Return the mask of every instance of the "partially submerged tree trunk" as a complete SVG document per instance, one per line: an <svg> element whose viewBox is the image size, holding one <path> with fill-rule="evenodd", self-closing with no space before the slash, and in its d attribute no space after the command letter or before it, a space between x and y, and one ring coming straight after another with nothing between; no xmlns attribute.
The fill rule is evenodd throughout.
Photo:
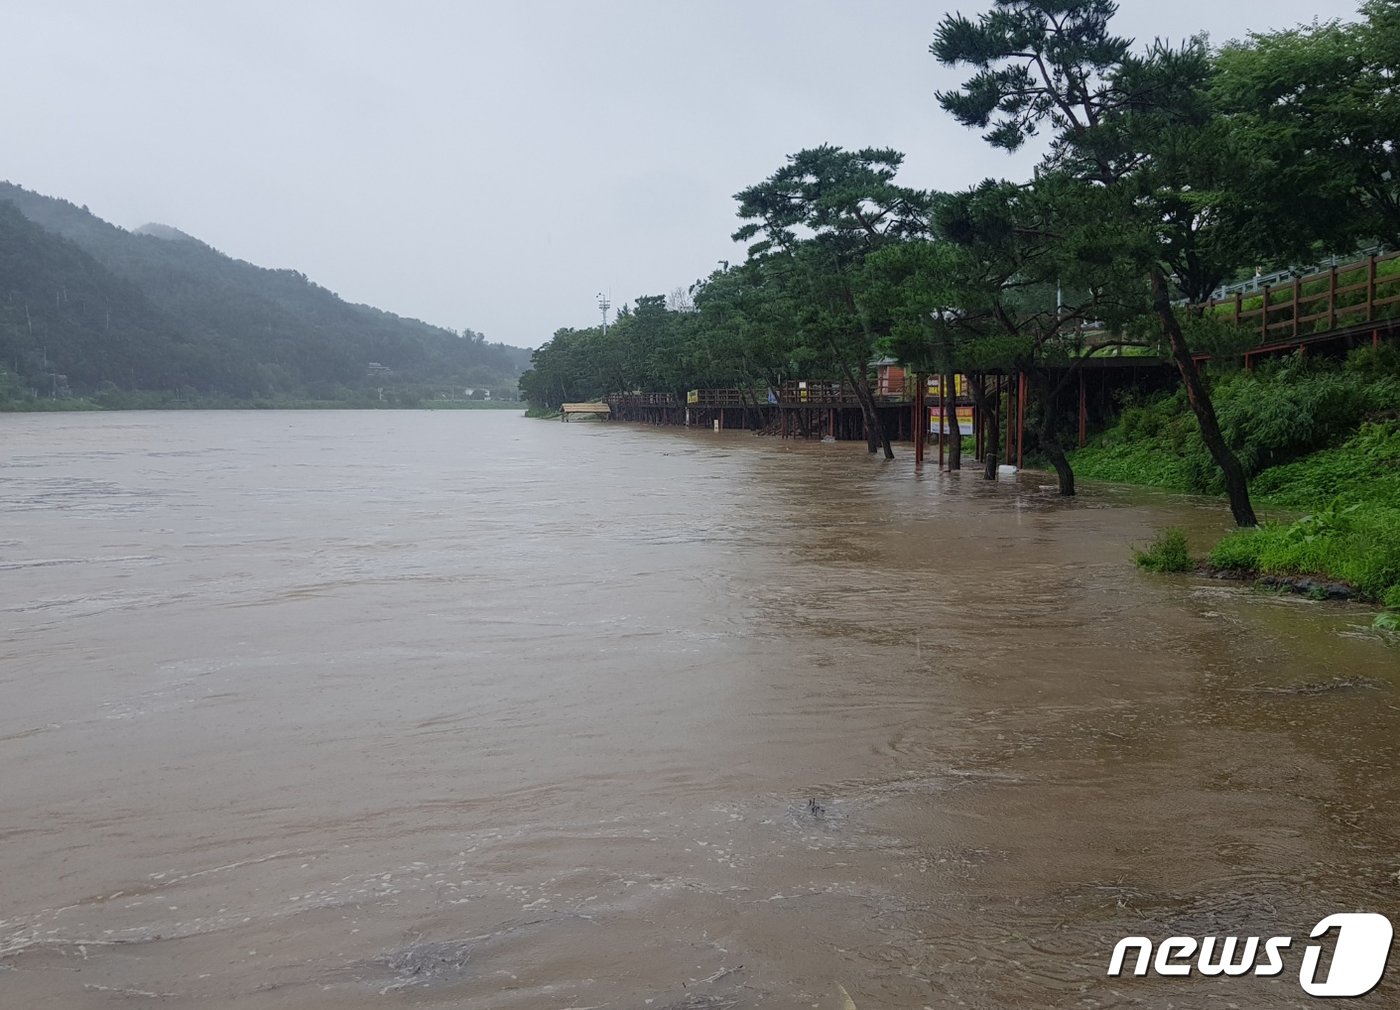
<svg viewBox="0 0 1400 1010"><path fill-rule="evenodd" d="M1222 473L1233 516L1238 526L1251 527L1258 525L1248 491L1248 483L1241 464L1222 436L1212 402L1171 305L1165 274L1155 265L1151 271L1154 310L1160 321L1171 348L1172 356L1184 383L1190 405L1197 418L1203 440Z"/></svg>
<svg viewBox="0 0 1400 1010"><path fill-rule="evenodd" d="M1066 380L1052 387L1048 372L1039 368L1033 368L1026 371L1041 405L1041 416L1040 435L1041 447L1056 471L1060 495L1069 497L1076 494L1074 473L1058 436L1058 424L1059 416L1056 403L1058 393ZM1067 374L1075 375L1075 369L1071 368Z"/></svg>
<svg viewBox="0 0 1400 1010"><path fill-rule="evenodd" d="M877 452L882 447L886 459L893 459L894 455L888 434L879 418L874 402L873 396L863 375L859 375L847 364L843 368L861 404L866 426L868 450L872 453Z"/></svg>
<svg viewBox="0 0 1400 1010"><path fill-rule="evenodd" d="M972 384L974 404L977 419L983 430L983 474L985 480L994 480L997 476L997 460L999 453L999 439L1000 423L999 410L988 405L995 403L999 404L999 394L988 395L985 385L986 377L980 374Z"/></svg>

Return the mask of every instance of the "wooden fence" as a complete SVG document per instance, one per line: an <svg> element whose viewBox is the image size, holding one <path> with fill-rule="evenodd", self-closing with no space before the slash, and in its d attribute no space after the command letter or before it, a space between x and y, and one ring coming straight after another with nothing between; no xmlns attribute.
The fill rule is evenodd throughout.
<svg viewBox="0 0 1400 1010"><path fill-rule="evenodd" d="M1235 324L1256 331L1259 346L1283 345L1323 337L1333 332L1362 328L1381 321L1392 322L1400 315L1400 252L1391 252L1296 278L1289 284L1263 285L1258 293L1246 294L1238 291L1226 299L1215 299L1195 307L1229 319Z"/></svg>

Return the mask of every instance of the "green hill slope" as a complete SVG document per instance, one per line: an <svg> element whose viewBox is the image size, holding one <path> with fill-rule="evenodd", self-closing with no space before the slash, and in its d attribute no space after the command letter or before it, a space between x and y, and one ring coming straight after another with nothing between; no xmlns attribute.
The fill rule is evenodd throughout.
<svg viewBox="0 0 1400 1010"><path fill-rule="evenodd" d="M0 183L0 206L7 200L29 223L68 243L35 253L44 243L9 214L0 219L0 242L15 252L0 262L0 301L8 315L0 323L0 358L32 386L41 386L47 372L67 373L74 392L87 392L108 381L123 389L168 390L178 388L237 397L283 395L345 400L374 387L421 395L470 387L509 389L528 362L530 351L487 342L469 330L465 335L362 305L349 304L297 271L267 269L236 260L167 225L149 225L130 233L71 203L36 194L9 183ZM104 328L117 290L126 291L119 327L130 344L128 351L149 365L102 366L107 349L89 311L99 311ZM49 346L40 348L37 366L28 329L40 302L56 306L44 322ZM74 302L71 277L82 276L102 289ZM12 316L30 314L18 331ZM168 356L172 359L164 369L153 365ZM73 258L74 245L87 259Z"/></svg>
<svg viewBox="0 0 1400 1010"><path fill-rule="evenodd" d="M63 395L67 389L89 393L106 388L177 389L202 381L225 386L248 383L239 361L221 361L216 345L194 342L133 283L115 275L74 243L45 231L22 216L12 204L0 201L0 364L24 385L44 395Z"/></svg>

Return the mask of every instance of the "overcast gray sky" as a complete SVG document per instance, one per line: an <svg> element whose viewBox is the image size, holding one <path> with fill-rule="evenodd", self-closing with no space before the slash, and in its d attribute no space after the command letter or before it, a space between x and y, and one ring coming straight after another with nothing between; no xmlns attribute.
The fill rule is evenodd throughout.
<svg viewBox="0 0 1400 1010"><path fill-rule="evenodd" d="M548 2L166 0L4 0L5 60L0 62L0 178L81 204L124 228L154 221L179 227L231 255L265 266L295 268L345 298L521 346L537 346L561 326L593 324L600 289L618 303L688 284L744 252L727 238L737 225L732 194L776 170L787 153L820 144L894 147L908 155L900 181L923 188L955 189L991 174L1023 178L1028 166L987 147L937 108L932 92L959 82L926 52L934 27L945 10L981 11L990 0L945 5L907 0L739 0ZM1273 0L1267 5L1208 0L1122 1L1116 27L1141 42L1206 30L1217 43L1261 29L1355 14L1351 0Z"/></svg>

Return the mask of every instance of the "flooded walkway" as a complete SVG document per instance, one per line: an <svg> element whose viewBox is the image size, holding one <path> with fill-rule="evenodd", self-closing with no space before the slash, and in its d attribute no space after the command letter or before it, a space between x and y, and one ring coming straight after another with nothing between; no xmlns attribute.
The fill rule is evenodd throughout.
<svg viewBox="0 0 1400 1010"><path fill-rule="evenodd" d="M1400 653L1372 636L1367 610L1263 595L1229 584L1137 573L1129 548L1165 524L1185 525L1203 546L1229 519L1222 503L1093 487L1072 503L1039 490L1037 477L995 484L869 457L860 444L793 444L751 435L532 422L503 413L466 411L0 415L0 1005L49 1010L119 1007L827 1008L1304 1007L1297 956L1313 924L1334 911L1400 911ZM1288 971L1275 978L1106 978L1107 958L1121 936L1295 935ZM1394 956L1388 976L1362 1006L1400 1001Z"/></svg>

